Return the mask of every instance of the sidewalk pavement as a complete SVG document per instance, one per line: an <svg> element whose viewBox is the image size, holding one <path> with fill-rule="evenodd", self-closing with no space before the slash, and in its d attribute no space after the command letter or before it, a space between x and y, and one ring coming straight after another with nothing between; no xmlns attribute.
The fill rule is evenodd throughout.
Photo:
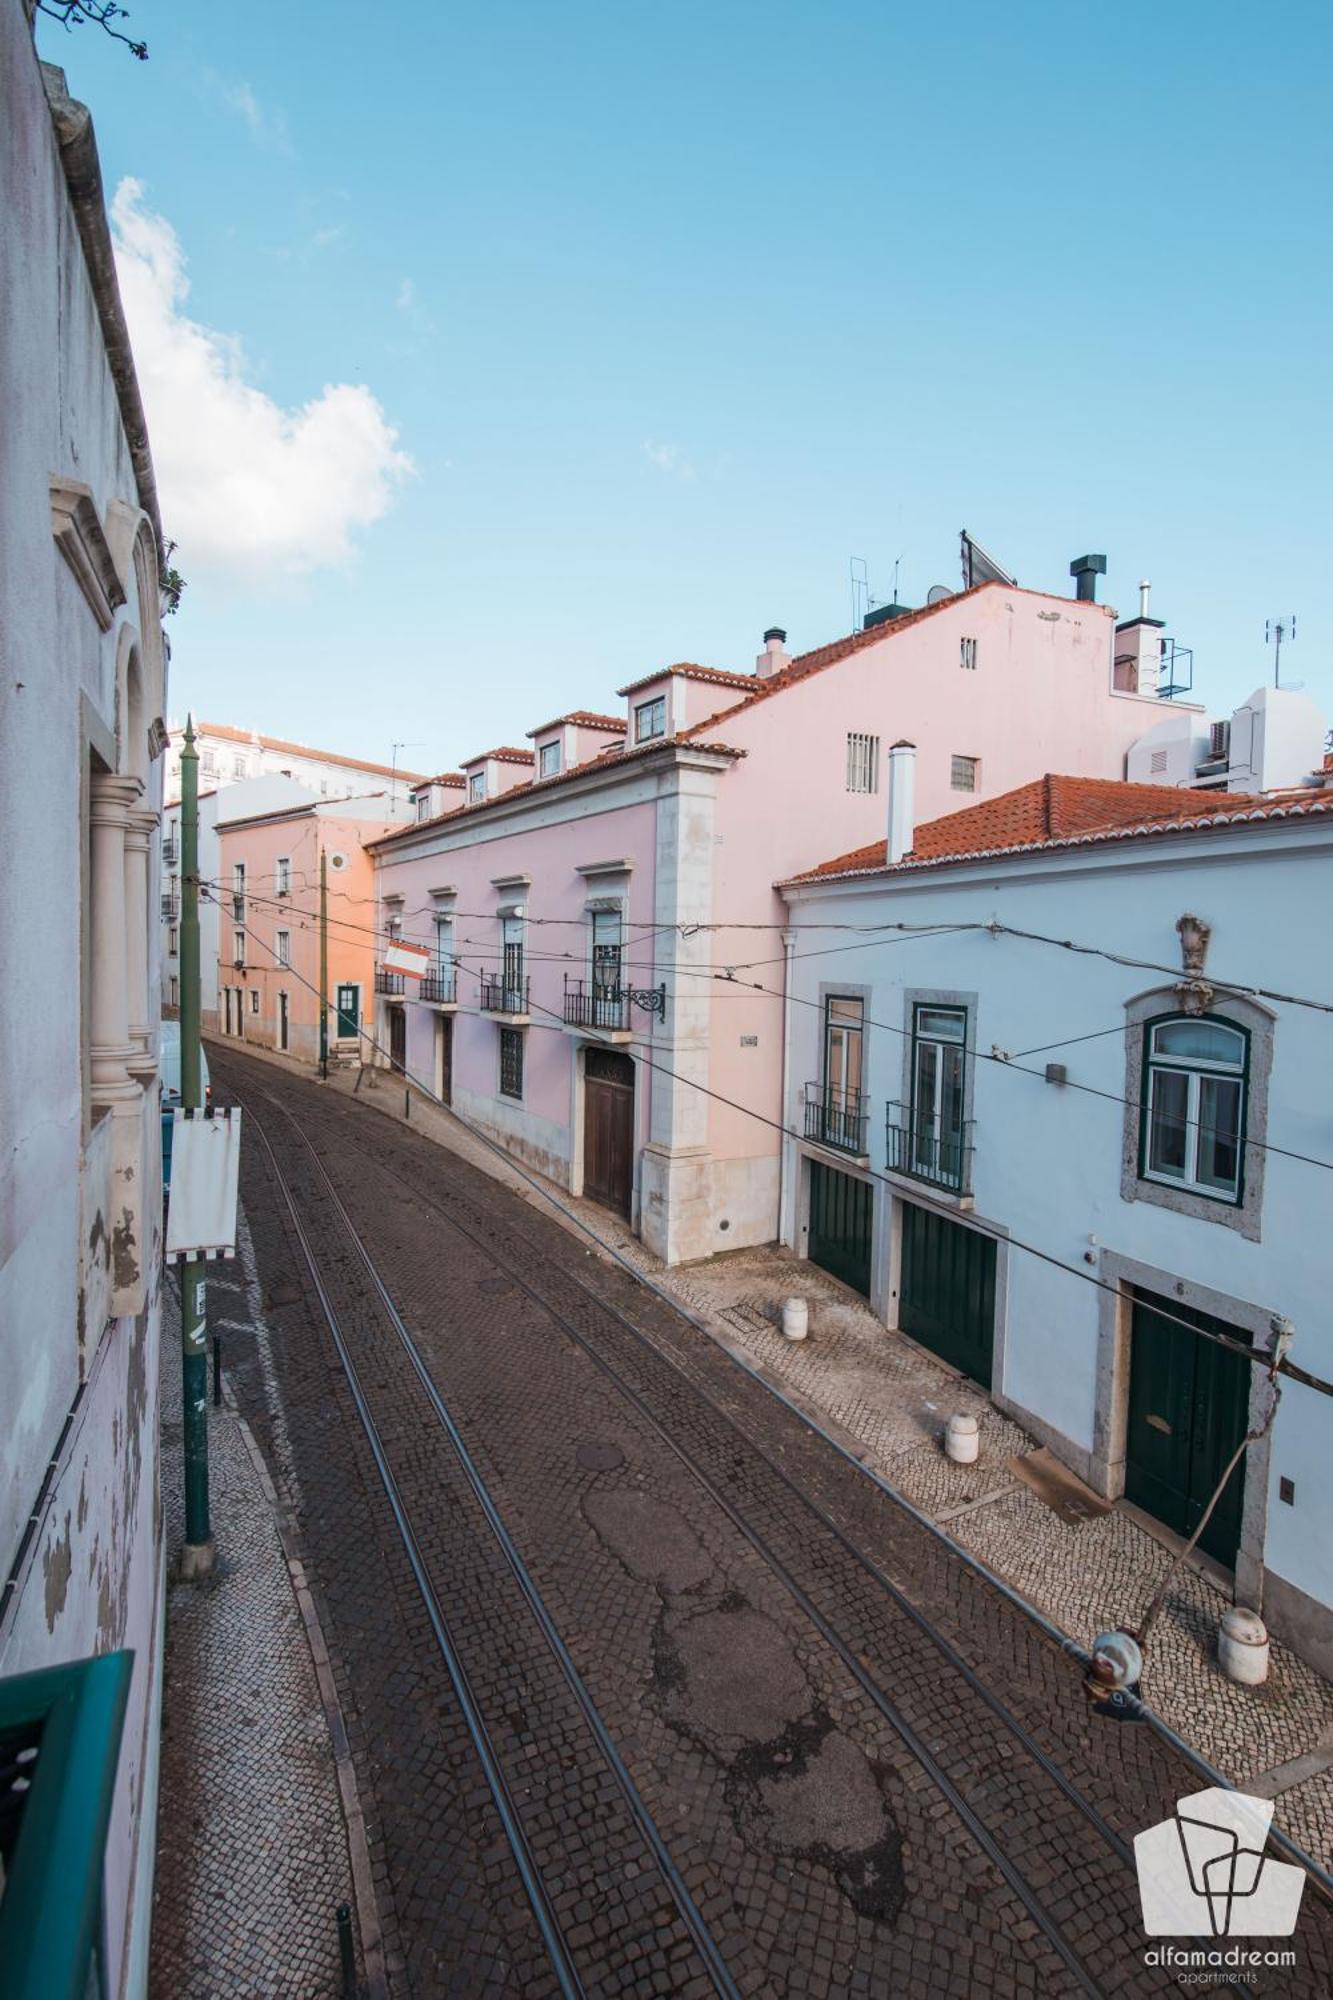
<svg viewBox="0 0 1333 2000"><path fill-rule="evenodd" d="M150 1981L151 2000L326 2000L343 1994L335 1909L346 1902L360 1918L369 1993L384 1992L373 1896L354 1898L348 1828L361 1835L353 1778L332 1749L330 1727L341 1737L332 1680L298 1556L284 1549L282 1510L249 1429L228 1403L209 1409L211 1512L218 1557L212 1576L186 1583L177 1576L183 1533L181 1362L178 1293L169 1278L163 1308L161 1485L168 1573L164 1718ZM209 1265L209 1316L242 1316L252 1289L239 1262Z"/></svg>
<svg viewBox="0 0 1333 2000"><path fill-rule="evenodd" d="M968 1552L983 1562L1084 1648L1105 1628L1136 1622L1181 1546L1175 1537L1122 1504L1107 1507L971 1382L905 1336L886 1328L856 1296L816 1267L776 1248L729 1253L702 1264L668 1268L647 1251L622 1219L526 1170L607 1246L701 1317L715 1338L757 1368ZM1207 1557L1195 1556L1178 1572L1154 1631L1144 1693L1167 1724L1241 1788L1274 1798L1276 1822L1327 1868L1333 1860L1333 1686L1286 1649L1273 1643L1269 1679L1261 1689L1242 1688L1224 1677L1216 1661L1217 1624L1232 1601L1228 1578ZM452 1116L413 1088L409 1121L423 1133L545 1209L544 1197ZM945 1425L953 1412L973 1413L980 1423L980 1455L970 1467L950 1463L941 1447ZM356 1103L402 1122L408 1092L383 1070L367 1073ZM789 1344L779 1332L781 1301L796 1292L810 1302L810 1338ZM356 1071L333 1072L330 1086L352 1096Z"/></svg>

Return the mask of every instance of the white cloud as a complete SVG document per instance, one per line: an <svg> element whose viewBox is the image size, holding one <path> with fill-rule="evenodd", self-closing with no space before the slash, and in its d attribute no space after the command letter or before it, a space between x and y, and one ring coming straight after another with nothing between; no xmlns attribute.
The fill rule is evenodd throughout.
<svg viewBox="0 0 1333 2000"><path fill-rule="evenodd" d="M645 441L642 448L645 456L657 469L668 475L687 480L694 479L695 468L684 456L678 446L670 443Z"/></svg>
<svg viewBox="0 0 1333 2000"><path fill-rule="evenodd" d="M291 147L286 118L282 111L267 109L261 105L249 83L245 81L227 82L220 78L213 78L214 83L223 104L246 125L257 145L283 153L290 153Z"/></svg>
<svg viewBox="0 0 1333 2000"><path fill-rule="evenodd" d="M414 281L408 276L402 280L395 301L398 311L409 312L413 308L416 298Z"/></svg>
<svg viewBox="0 0 1333 2000"><path fill-rule="evenodd" d="M203 325L184 311L189 292L184 253L171 224L144 206L142 184L129 178L120 184L111 207L119 277L147 414L166 532L181 544L181 560L251 576L308 571L349 561L355 533L383 517L397 483L413 469L378 401L365 385L329 384L298 409L285 409L246 379L246 362L239 338Z"/></svg>

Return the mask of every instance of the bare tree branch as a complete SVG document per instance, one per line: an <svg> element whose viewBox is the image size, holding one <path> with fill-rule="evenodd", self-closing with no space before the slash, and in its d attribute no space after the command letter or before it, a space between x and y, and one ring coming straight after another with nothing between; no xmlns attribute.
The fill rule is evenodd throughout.
<svg viewBox="0 0 1333 2000"><path fill-rule="evenodd" d="M37 0L37 11L57 20L69 30L88 21L100 26L113 38L123 43L138 60L148 60L148 49L145 43L134 40L112 24L117 20L128 18L129 10L116 4L111 0Z"/></svg>

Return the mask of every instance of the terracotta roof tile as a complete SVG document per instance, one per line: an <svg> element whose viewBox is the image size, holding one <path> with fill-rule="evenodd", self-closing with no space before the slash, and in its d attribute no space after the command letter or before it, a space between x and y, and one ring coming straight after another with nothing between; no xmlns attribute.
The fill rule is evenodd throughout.
<svg viewBox="0 0 1333 2000"><path fill-rule="evenodd" d="M513 746L500 746L475 755L462 761L462 768L465 772L470 766L492 760L516 763L531 766L534 760L532 750Z"/></svg>
<svg viewBox="0 0 1333 2000"><path fill-rule="evenodd" d="M588 711L576 710L557 716L526 733L530 739L560 725L567 724L593 729L619 733L625 731L625 717L612 717Z"/></svg>
<svg viewBox="0 0 1333 2000"><path fill-rule="evenodd" d="M439 773L411 787L413 791L423 790L436 785L449 787L462 788L465 783L464 775L461 771Z"/></svg>
<svg viewBox="0 0 1333 2000"><path fill-rule="evenodd" d="M617 690L621 696L627 696L653 683L672 675L678 675L687 679L752 690L758 683L754 674L746 675L713 669L691 662L677 662L659 669Z"/></svg>
<svg viewBox="0 0 1333 2000"><path fill-rule="evenodd" d="M287 753L391 778L395 777L407 783L423 782L423 774L383 765L255 732L245 731L232 726L201 722L196 725L196 737L212 736L252 747L256 744L266 749Z"/></svg>
<svg viewBox="0 0 1333 2000"><path fill-rule="evenodd" d="M1312 789L1275 798L1050 774L1008 793L916 827L912 850L896 867L904 869L1077 844L1088 841L1192 830L1205 826L1333 812L1333 799ZM885 840L880 840L790 879L795 882L889 870Z"/></svg>

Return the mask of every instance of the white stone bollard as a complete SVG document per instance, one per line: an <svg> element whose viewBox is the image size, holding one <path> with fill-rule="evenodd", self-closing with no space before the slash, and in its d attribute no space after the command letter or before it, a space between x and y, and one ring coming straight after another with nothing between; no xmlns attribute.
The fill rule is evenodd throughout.
<svg viewBox="0 0 1333 2000"><path fill-rule="evenodd" d="M956 1464L971 1464L977 1460L979 1452L979 1422L975 1416L963 1413L954 1413L948 1420L945 1436L945 1449L947 1457Z"/></svg>
<svg viewBox="0 0 1333 2000"><path fill-rule="evenodd" d="M1269 1638L1265 1624L1257 1613L1245 1607L1235 1605L1225 1613L1220 1624L1218 1642L1219 1663L1227 1677L1242 1685L1259 1686L1266 1681L1269 1669Z"/></svg>
<svg viewBox="0 0 1333 2000"><path fill-rule="evenodd" d="M805 1299L798 1297L790 1297L784 1301L782 1309L782 1331L785 1338L792 1342L805 1341L808 1333L808 1305Z"/></svg>

